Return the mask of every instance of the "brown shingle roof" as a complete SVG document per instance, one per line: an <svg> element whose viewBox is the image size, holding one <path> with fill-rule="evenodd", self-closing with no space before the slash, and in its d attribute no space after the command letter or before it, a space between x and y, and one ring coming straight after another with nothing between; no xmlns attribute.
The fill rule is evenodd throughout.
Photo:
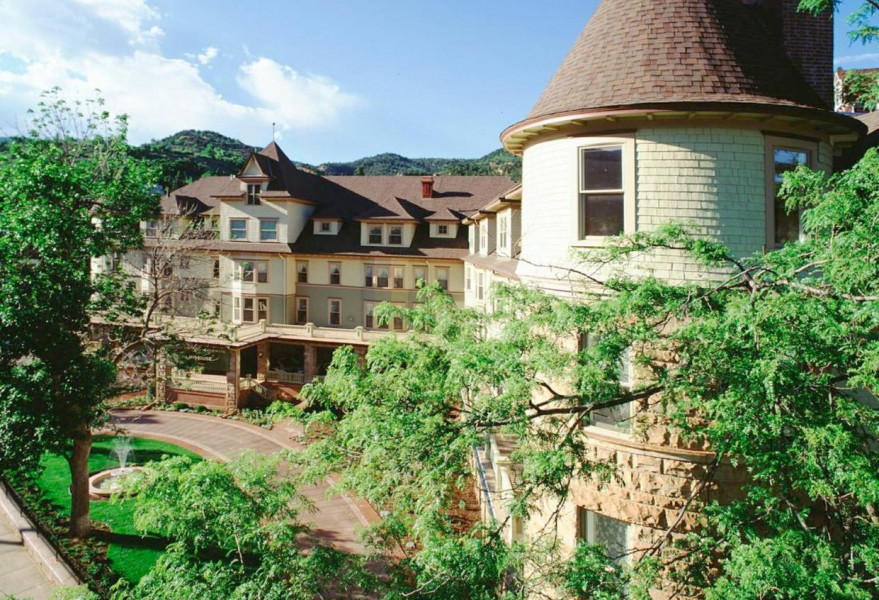
<svg viewBox="0 0 879 600"><path fill-rule="evenodd" d="M697 103L739 103L824 109L828 108L791 64L777 40L767 32L756 7L746 5L740 0L603 0L528 116L527 120L565 113L642 105Z"/></svg>
<svg viewBox="0 0 879 600"><path fill-rule="evenodd" d="M879 131L879 111L875 111L868 113L855 117L862 122L868 127L868 134L872 134L875 132Z"/></svg>

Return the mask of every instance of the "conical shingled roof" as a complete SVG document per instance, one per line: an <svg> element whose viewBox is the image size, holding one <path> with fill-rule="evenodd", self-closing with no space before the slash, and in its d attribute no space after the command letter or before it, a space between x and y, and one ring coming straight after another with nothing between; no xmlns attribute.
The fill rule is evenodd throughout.
<svg viewBox="0 0 879 600"><path fill-rule="evenodd" d="M770 33L757 7L744 5L741 0L603 0L527 118L528 121L559 114L644 105L703 103L776 105L825 110L829 109L792 65L777 38Z"/></svg>

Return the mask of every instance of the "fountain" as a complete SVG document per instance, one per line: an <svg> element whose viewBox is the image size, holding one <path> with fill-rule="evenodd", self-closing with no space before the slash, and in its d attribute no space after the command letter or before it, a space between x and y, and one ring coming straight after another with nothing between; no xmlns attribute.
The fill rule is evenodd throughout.
<svg viewBox="0 0 879 600"><path fill-rule="evenodd" d="M107 498L123 489L122 481L129 475L143 469L136 466L128 467L127 463L133 449L130 437L116 437L111 452L117 459L119 467L110 468L93 475L89 480L89 487L90 495L95 498Z"/></svg>

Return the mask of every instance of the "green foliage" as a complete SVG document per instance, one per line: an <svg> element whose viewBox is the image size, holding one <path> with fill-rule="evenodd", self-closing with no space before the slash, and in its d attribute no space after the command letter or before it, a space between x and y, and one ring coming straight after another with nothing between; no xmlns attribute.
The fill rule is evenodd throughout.
<svg viewBox="0 0 879 600"><path fill-rule="evenodd" d="M297 520L299 510L308 506L307 501L297 493L290 477L279 471L284 456L266 457L248 454L230 463L206 461L194 464L187 458L178 458L150 466L141 479L131 482L138 493L135 499L135 523L142 531L157 531L174 541L152 571L135 586L119 585L114 597L121 599L153 599L182 600L196 597L205 600L310 599L326 593L343 595L377 585L365 569L362 560L320 545Z"/></svg>
<svg viewBox="0 0 879 600"><path fill-rule="evenodd" d="M59 587L54 590L49 597L48 600L100 600L98 596L90 591L84 586L78 586L76 587Z"/></svg>
<svg viewBox="0 0 879 600"><path fill-rule="evenodd" d="M309 416L307 433L313 442L303 454L303 475L314 480L335 472L338 491L351 491L381 508L385 519L370 533L377 552L403 552L409 575L396 583L415 594L426 581L439 592L461 585L490 594L522 594L548 585L607 599L646 593L659 574L680 586L707 585L716 599L821 597L858 599L876 596L879 488L879 412L874 392L879 388L879 154L873 149L853 170L829 177L802 167L786 177L781 190L789 208L802 209L803 240L764 254L736 259L722 245L691 235L683 224L620 238L601 251L589 253L584 262L623 265L656 251L683 253L724 278L676 285L649 277L599 280L575 269L569 276L586 281L595 292L573 302L524 287L495 288L492 315L459 308L437 287L422 288L416 308L379 307L379 321L398 315L414 325L405 338L386 338L373 345L363 362L349 348L337 351L325 381L304 391L316 412ZM744 468L750 479L734 501L723 505L684 498L691 511L702 511L705 527L681 541L665 535L628 569L613 570L597 549L581 545L571 560L560 554L552 509L544 530L531 533L505 553L471 554L505 524L493 523L488 532L455 519L461 495L470 485L471 450L491 431L515 440L512 514L524 517L567 501L573 481L610 482L616 467L591 454L582 429L592 411L633 401L693 444L707 444L716 454L697 490L714 476L717 466ZM632 390L619 385L619 369L625 349L630 347L639 375ZM594 342L575 349L574 334L589 335ZM480 565L460 566L462 551Z"/></svg>
<svg viewBox="0 0 879 600"><path fill-rule="evenodd" d="M91 304L97 291L90 277L90 260L140 244L140 221L155 215L159 204L152 190L154 171L128 156L125 118L111 119L98 101L68 104L56 89L45 94L32 118L29 136L14 140L0 162L0 341L0 465L35 463L44 448L62 450L73 436L81 435L87 426L101 422L103 403L115 378L113 365L88 352L85 343Z"/></svg>

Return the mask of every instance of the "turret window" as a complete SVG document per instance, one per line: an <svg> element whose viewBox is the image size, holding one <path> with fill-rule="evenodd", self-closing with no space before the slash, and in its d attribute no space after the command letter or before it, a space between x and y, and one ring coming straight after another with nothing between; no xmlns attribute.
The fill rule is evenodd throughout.
<svg viewBox="0 0 879 600"><path fill-rule="evenodd" d="M623 180L623 146L607 146L601 147L580 149L580 239L595 236L614 236L624 233L625 215L625 194Z"/></svg>
<svg viewBox="0 0 879 600"><path fill-rule="evenodd" d="M803 140L767 136L766 141L766 229L767 247L777 247L786 243L798 240L801 234L799 209L788 210L783 199L778 194L785 173L791 172L801 165L813 168L817 151L817 144Z"/></svg>

